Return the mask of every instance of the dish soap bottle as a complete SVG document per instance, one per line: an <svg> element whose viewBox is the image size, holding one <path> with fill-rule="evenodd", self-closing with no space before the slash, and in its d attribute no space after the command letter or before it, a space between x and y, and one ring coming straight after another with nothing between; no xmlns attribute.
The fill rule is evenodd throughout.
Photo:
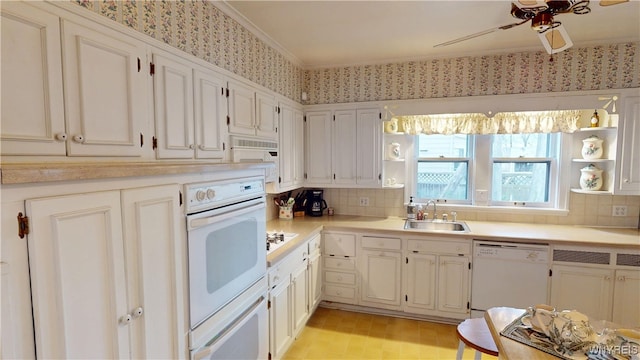
<svg viewBox="0 0 640 360"><path fill-rule="evenodd" d="M410 200L408 204L407 205L406 212L407 210L407 219L411 219L411 220L415 219L416 216L415 211L415 206L413 202L413 198L414 197L410 196Z"/></svg>

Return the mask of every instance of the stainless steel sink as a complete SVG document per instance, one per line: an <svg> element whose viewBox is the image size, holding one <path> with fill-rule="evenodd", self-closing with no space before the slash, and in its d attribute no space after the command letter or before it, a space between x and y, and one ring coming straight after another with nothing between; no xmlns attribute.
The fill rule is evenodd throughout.
<svg viewBox="0 0 640 360"><path fill-rule="evenodd" d="M469 232L469 228L465 222L458 221L454 222L437 221L425 220L422 221L418 220L406 220L404 227L404 229L420 230L438 232Z"/></svg>

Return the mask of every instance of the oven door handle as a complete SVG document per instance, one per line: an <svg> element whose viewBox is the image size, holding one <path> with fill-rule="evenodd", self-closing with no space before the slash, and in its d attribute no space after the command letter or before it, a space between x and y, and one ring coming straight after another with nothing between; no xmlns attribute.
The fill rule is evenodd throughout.
<svg viewBox="0 0 640 360"><path fill-rule="evenodd" d="M232 323L228 325L218 334L201 349L196 352L193 356L193 360L197 360L206 358L212 354L216 347L215 346L216 342L222 338L226 335L233 331L234 328L244 322L258 307L265 299L264 295L258 298L253 304L235 319Z"/></svg>
<svg viewBox="0 0 640 360"><path fill-rule="evenodd" d="M189 229L195 229L214 223L237 217L237 216L241 215L265 208L265 204L263 200L257 204L251 205L243 208L235 209L222 213L216 214L212 214L208 216L200 218L191 219L189 222Z"/></svg>

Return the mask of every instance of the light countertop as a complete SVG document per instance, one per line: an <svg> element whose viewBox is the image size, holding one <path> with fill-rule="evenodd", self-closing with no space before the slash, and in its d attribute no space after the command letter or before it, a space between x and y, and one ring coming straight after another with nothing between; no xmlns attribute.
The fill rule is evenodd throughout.
<svg viewBox="0 0 640 360"><path fill-rule="evenodd" d="M640 249L640 233L639 229L594 227L517 223L486 222L480 221L465 221L471 232L463 233L434 232L419 230L403 230L405 219L396 217L375 217L340 215L320 217L312 217L308 216L286 220L275 219L267 222L266 227L268 231L283 231L289 233L298 233L297 237L268 254L267 261L269 266L285 257L288 253L302 242L323 230L369 232L384 233L388 235L401 236L430 235L441 238L472 239L550 244L559 245L575 245L597 247L610 247Z"/></svg>

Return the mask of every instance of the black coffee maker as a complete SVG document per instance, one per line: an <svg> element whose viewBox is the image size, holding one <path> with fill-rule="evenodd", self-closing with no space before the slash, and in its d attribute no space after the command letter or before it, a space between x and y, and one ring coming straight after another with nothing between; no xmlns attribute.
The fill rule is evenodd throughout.
<svg viewBox="0 0 640 360"><path fill-rule="evenodd" d="M323 198L323 190L307 190L306 207L306 211L307 215L312 216L323 216L323 211L327 208L327 204Z"/></svg>

